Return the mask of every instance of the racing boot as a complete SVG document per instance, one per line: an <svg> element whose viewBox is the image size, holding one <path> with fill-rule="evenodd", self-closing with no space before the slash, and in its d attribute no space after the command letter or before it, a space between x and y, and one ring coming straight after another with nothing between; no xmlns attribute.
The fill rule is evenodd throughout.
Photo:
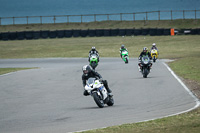
<svg viewBox="0 0 200 133"><path fill-rule="evenodd" d="M88 96L89 95L88 91L84 90L83 94L84 96Z"/></svg>

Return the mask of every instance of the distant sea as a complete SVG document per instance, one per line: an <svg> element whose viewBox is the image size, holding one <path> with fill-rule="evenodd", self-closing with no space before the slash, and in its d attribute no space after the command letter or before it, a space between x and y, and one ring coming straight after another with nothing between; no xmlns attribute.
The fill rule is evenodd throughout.
<svg viewBox="0 0 200 133"><path fill-rule="evenodd" d="M0 0L0 17L7 17L30 16L38 16L61 15L73 15L96 14L100 14L121 13L129 13L140 12L164 10L195 10L195 9L199 10L200 8L200 0ZM10 20L2 19L0 24L8 24L13 22ZM91 20L92 22L92 18L87 18L83 21L87 22ZM33 23L38 23L35 21L40 21L33 18L32 19ZM185 14L189 17L195 15L191 13L192 14ZM79 21L75 19L81 19L79 18L72 18L75 20L70 20L73 21ZM20 21L15 23L19 23L23 21L25 20L17 20ZM200 13L198 11L198 17L200 17Z"/></svg>

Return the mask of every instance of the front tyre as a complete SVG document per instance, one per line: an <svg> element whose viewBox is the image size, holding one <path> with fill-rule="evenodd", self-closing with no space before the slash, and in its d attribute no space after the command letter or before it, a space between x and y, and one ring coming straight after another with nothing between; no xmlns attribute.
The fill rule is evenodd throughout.
<svg viewBox="0 0 200 133"><path fill-rule="evenodd" d="M114 105L114 101L113 97L109 97L109 100L107 104L109 106L113 106Z"/></svg>
<svg viewBox="0 0 200 133"><path fill-rule="evenodd" d="M154 55L153 60L153 62L156 62L156 59Z"/></svg>
<svg viewBox="0 0 200 133"><path fill-rule="evenodd" d="M98 106L99 108L103 108L104 106L104 102L103 101L97 93L95 93L97 92L93 93L93 96L94 100Z"/></svg>
<svg viewBox="0 0 200 133"><path fill-rule="evenodd" d="M146 67L143 72L143 78L147 78L148 73L148 69Z"/></svg>

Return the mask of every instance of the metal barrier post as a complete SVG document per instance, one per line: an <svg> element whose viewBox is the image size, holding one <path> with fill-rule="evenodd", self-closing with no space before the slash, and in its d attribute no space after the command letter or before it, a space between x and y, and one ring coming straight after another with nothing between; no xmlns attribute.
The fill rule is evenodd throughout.
<svg viewBox="0 0 200 133"><path fill-rule="evenodd" d="M146 21L148 21L148 12L146 12Z"/></svg>
<svg viewBox="0 0 200 133"><path fill-rule="evenodd" d="M15 25L15 17L13 17L13 25Z"/></svg>
<svg viewBox="0 0 200 133"><path fill-rule="evenodd" d="M135 13L133 13L133 21L135 21Z"/></svg>
<svg viewBox="0 0 200 133"><path fill-rule="evenodd" d="M171 11L171 22L173 19L173 15L172 17L173 13L172 15L172 9Z"/></svg>
<svg viewBox="0 0 200 133"><path fill-rule="evenodd" d="M53 21L54 19L54 25L56 22L56 17L54 15Z"/></svg>
<svg viewBox="0 0 200 133"><path fill-rule="evenodd" d="M42 16L40 16L40 22L42 25Z"/></svg>
<svg viewBox="0 0 200 133"><path fill-rule="evenodd" d="M26 17L27 19L27 26L28 24L28 16Z"/></svg>
<svg viewBox="0 0 200 133"><path fill-rule="evenodd" d="M160 11L158 11L158 19L160 22Z"/></svg>
<svg viewBox="0 0 200 133"><path fill-rule="evenodd" d="M185 11L183 9L183 19L185 19Z"/></svg>
<svg viewBox="0 0 200 133"><path fill-rule="evenodd" d="M195 21L197 19L196 14L196 8L195 11Z"/></svg>
<svg viewBox="0 0 200 133"><path fill-rule="evenodd" d="M107 21L109 21L109 14L107 14Z"/></svg>
<svg viewBox="0 0 200 133"><path fill-rule="evenodd" d="M1 17L0 19L0 26L1 24Z"/></svg>
<svg viewBox="0 0 200 133"><path fill-rule="evenodd" d="M120 19L122 22L122 13L120 13Z"/></svg>
<svg viewBox="0 0 200 133"><path fill-rule="evenodd" d="M94 22L96 22L96 14L94 14Z"/></svg>
<svg viewBox="0 0 200 133"><path fill-rule="evenodd" d="M67 23L69 23L69 14L67 17Z"/></svg>

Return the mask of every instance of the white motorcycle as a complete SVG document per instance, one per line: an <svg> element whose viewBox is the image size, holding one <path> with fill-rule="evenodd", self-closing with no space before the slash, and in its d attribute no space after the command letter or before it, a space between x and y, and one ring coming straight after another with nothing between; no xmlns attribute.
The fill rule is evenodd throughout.
<svg viewBox="0 0 200 133"><path fill-rule="evenodd" d="M114 102L113 96L109 96L107 91L104 86L103 83L102 83L98 80L97 80L94 78L89 78L87 81L87 83L85 87L85 90L89 92L88 93L94 98L94 100L98 106L98 107L103 108L105 103L106 104L109 106L111 106L115 103Z"/></svg>

